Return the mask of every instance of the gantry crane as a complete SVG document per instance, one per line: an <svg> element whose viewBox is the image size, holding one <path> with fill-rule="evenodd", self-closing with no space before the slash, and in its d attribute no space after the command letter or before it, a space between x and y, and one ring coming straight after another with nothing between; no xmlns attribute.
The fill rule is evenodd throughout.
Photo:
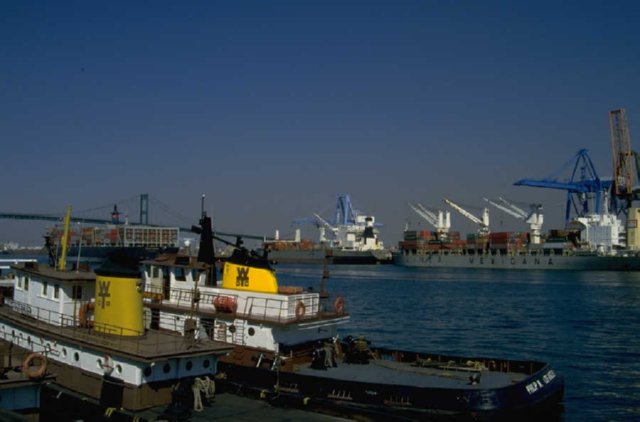
<svg viewBox="0 0 640 422"><path fill-rule="evenodd" d="M409 206L420 216L435 228L438 234L438 240L447 240L449 231L451 225L450 220L450 212L439 210L437 215L432 211L426 208L420 203L414 205L409 202Z"/></svg>
<svg viewBox="0 0 640 422"><path fill-rule="evenodd" d="M486 208L483 209L482 218L479 218L472 214L453 202L446 198L444 198L445 203L446 203L457 211L465 217L480 226L478 230L479 234L484 236L488 235L490 231L489 226L489 210Z"/></svg>
<svg viewBox="0 0 640 422"><path fill-rule="evenodd" d="M490 204L508 214L516 218L524 221L530 225L531 242L534 244L541 244L541 231L543 223L542 204L530 204L530 211L528 212L503 198L499 197L500 204L486 198L483 198Z"/></svg>
<svg viewBox="0 0 640 422"><path fill-rule="evenodd" d="M601 210L602 199L608 194L608 190L611 186L612 182L607 180L601 180L598 175L586 149L580 149L573 159L565 163L559 171L543 179L522 179L513 184L517 186L526 186L547 188L563 190L567 191L567 197L565 219L567 224L572 220L572 210L577 217L584 217L593 213L600 214ZM572 165L571 177L568 181L559 180L560 173L563 172ZM590 202L595 202L595 206L590 207Z"/></svg>
<svg viewBox="0 0 640 422"><path fill-rule="evenodd" d="M637 165L637 157L634 151L631 150L629 129L625 109L622 108L610 111L610 126L614 177L612 190L615 197L625 201L625 208L629 208L634 198L634 185L636 181Z"/></svg>

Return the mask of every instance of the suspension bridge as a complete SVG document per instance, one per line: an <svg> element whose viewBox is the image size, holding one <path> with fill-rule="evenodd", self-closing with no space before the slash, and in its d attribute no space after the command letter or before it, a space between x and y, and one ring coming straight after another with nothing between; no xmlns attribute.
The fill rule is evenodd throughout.
<svg viewBox="0 0 640 422"><path fill-rule="evenodd" d="M74 211L71 218L71 222L86 225L118 225L125 224L133 226L168 227L176 227L182 232L192 232L192 224L196 222L194 218L190 218L180 214L156 198L151 198L147 193L132 197L115 201L109 204L85 210ZM46 221L57 222L61 223L64 217L64 212L48 214L42 213L28 213L6 212L0 211L0 219ZM252 234L229 233L215 230L215 234L218 236L259 240L273 240L269 237ZM123 213L117 210L137 210L139 217L137 221L129 221L129 211L124 213L124 222L122 218ZM150 218L152 207L149 205L153 205L153 218Z"/></svg>

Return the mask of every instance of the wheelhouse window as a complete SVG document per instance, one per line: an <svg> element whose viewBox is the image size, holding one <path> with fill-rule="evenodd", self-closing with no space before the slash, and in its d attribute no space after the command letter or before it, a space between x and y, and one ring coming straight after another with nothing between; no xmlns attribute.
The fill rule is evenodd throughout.
<svg viewBox="0 0 640 422"><path fill-rule="evenodd" d="M27 291L29 290L29 277L27 276L25 276L24 281L24 290Z"/></svg>
<svg viewBox="0 0 640 422"><path fill-rule="evenodd" d="M82 299L82 286L73 286L72 291L72 299L78 300Z"/></svg>
<svg viewBox="0 0 640 422"><path fill-rule="evenodd" d="M59 299L59 295L60 287L57 283L55 286L54 284L53 298L55 299Z"/></svg>
<svg viewBox="0 0 640 422"><path fill-rule="evenodd" d="M41 295L45 297L47 297L48 291L48 284L47 282L43 282L42 285Z"/></svg>
<svg viewBox="0 0 640 422"><path fill-rule="evenodd" d="M186 281L186 275L185 268L181 267L177 267L175 270L175 277L176 281Z"/></svg>

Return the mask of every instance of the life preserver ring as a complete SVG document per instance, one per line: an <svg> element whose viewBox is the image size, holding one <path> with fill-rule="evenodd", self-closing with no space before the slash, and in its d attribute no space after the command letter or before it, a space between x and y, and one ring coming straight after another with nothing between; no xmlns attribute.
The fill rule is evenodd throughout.
<svg viewBox="0 0 640 422"><path fill-rule="evenodd" d="M78 316L79 320L79 323L80 327L87 328L91 328L93 325L93 321L89 320L88 321L87 314L89 311L93 311L95 307L95 305L93 302L89 302L84 304L80 307Z"/></svg>
<svg viewBox="0 0 640 422"><path fill-rule="evenodd" d="M46 372L47 366L47 360L45 356L38 353L32 353L27 356L23 362L22 371L28 378L33 379L38 379L42 377ZM39 360L40 364L37 366L32 367L31 365L35 360Z"/></svg>
<svg viewBox="0 0 640 422"><path fill-rule="evenodd" d="M105 374L111 374L112 371L113 373L114 367L114 362L110 355L109 354L105 354L103 358L99 360L99 364L100 368L104 371Z"/></svg>
<svg viewBox="0 0 640 422"><path fill-rule="evenodd" d="M338 296L335 301L334 304L334 308L336 312L336 313L341 314L344 312L344 299L340 296Z"/></svg>
<svg viewBox="0 0 640 422"><path fill-rule="evenodd" d="M304 316L306 309L305 305L302 301L298 301L295 308L295 314L297 318L302 318L300 317Z"/></svg>

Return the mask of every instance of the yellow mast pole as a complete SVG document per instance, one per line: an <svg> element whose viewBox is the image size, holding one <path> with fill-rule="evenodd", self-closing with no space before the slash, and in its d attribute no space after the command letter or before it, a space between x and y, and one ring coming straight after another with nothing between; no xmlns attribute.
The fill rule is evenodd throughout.
<svg viewBox="0 0 640 422"><path fill-rule="evenodd" d="M69 237L71 214L71 206L68 206L64 220L64 230L63 235L61 240L62 246L61 254L59 258L57 270L64 271L66 267L67 246Z"/></svg>

